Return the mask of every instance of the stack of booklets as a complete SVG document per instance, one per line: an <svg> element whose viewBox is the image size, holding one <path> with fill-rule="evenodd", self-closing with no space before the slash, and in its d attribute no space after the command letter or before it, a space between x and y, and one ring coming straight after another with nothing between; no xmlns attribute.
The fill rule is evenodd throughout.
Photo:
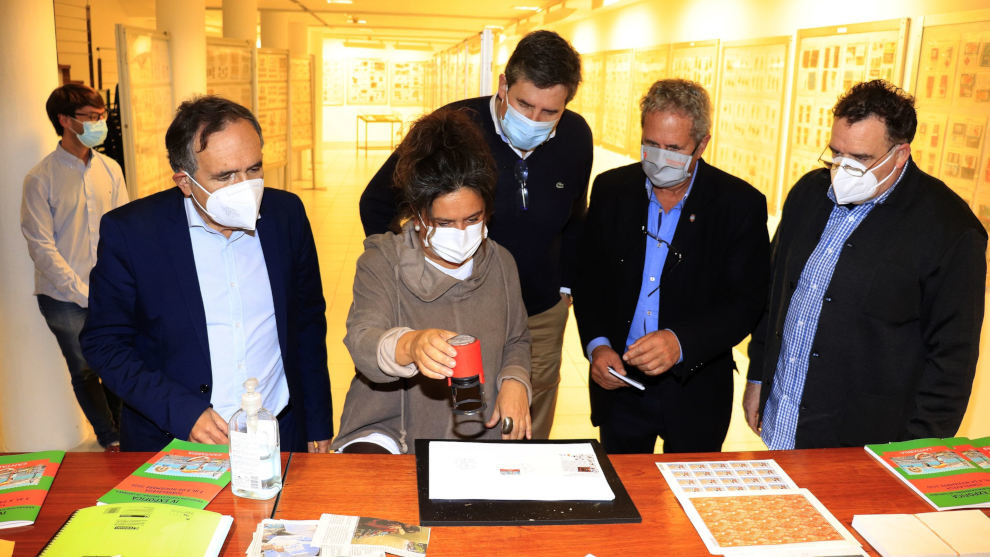
<svg viewBox="0 0 990 557"><path fill-rule="evenodd" d="M33 524L51 487L58 469L64 457L64 451L45 451L23 454L0 456L0 529L27 526Z"/></svg>
<svg viewBox="0 0 990 557"><path fill-rule="evenodd" d="M156 503L122 503L82 508L74 512L41 552L40 556L95 556L132 555L145 557L198 556L210 557L219 555L232 523L232 517L209 511Z"/></svg>
<svg viewBox="0 0 990 557"><path fill-rule="evenodd" d="M855 515L852 522L853 527L884 557L951 557L962 556L973 557L990 555L990 518L978 510L958 510L960 511L901 514Z"/></svg>
<svg viewBox="0 0 990 557"><path fill-rule="evenodd" d="M973 440L963 437L943 439L931 438L883 444L866 445L865 450L937 510L990 507L990 436Z"/></svg>
<svg viewBox="0 0 990 557"><path fill-rule="evenodd" d="M405 524L397 521L375 518L328 514L322 514L319 520L263 520L258 526L247 552L248 557L283 557L303 555L315 555L349 557L385 557L385 553L402 557L422 557L426 555L431 528Z"/></svg>
<svg viewBox="0 0 990 557"><path fill-rule="evenodd" d="M735 557L764 555L797 556L838 556L865 555L861 545L823 505L806 489L800 489L774 460L657 463L660 471L711 554Z"/></svg>
<svg viewBox="0 0 990 557"><path fill-rule="evenodd" d="M149 502L176 505L203 510L209 503L231 480L230 465L227 445L200 444L179 440L174 440L97 501L101 504L132 502Z"/></svg>

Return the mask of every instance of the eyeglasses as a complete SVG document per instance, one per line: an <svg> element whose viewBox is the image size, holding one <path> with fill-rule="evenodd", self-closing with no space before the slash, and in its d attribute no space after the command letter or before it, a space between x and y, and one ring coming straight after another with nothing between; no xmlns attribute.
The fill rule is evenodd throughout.
<svg viewBox="0 0 990 557"><path fill-rule="evenodd" d="M96 122L104 119L107 117L107 113L108 112L104 111L99 113L90 113L78 112L74 113L74 117L78 120L82 122Z"/></svg>
<svg viewBox="0 0 990 557"><path fill-rule="evenodd" d="M892 147L867 168L863 169L846 164L840 164L833 161L830 155L825 155L829 148L827 145L817 160L826 168L831 171L838 167L854 177L862 177L876 166L886 160L885 156L901 145L897 144Z"/></svg>
<svg viewBox="0 0 990 557"><path fill-rule="evenodd" d="M528 165L524 159L519 159L515 164L514 175L520 187L519 193L520 197L520 206L523 211L527 211L529 207L529 197L527 185L528 177Z"/></svg>

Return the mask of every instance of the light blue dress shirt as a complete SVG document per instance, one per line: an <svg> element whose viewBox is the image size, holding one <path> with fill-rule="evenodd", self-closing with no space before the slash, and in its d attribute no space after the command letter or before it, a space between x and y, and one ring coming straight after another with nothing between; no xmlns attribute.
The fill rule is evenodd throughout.
<svg viewBox="0 0 990 557"><path fill-rule="evenodd" d="M894 185L876 199L859 205L834 205L820 239L805 265L790 301L782 335L782 342L773 383L763 414L761 437L770 450L794 449L800 407L810 358L814 356L812 350L824 298L843 247L849 237L866 218L876 205L884 203L899 182L906 169L906 164ZM835 197L830 187L826 195L835 203Z"/></svg>
<svg viewBox="0 0 990 557"><path fill-rule="evenodd" d="M648 235L646 243L643 273L640 292L629 332L622 353L637 340L648 333L657 331L659 327L659 305L660 279L669 251L668 246L673 240L683 207L692 189L697 172L695 172L683 197L669 212L663 214L663 207L653 194L653 186L647 177L645 184L646 194L649 198L647 228L652 236L659 238L662 242ZM594 349L603 345L611 345L606 337L598 337L589 341L586 351L589 360ZM677 362L683 362L683 352Z"/></svg>
<svg viewBox="0 0 990 557"><path fill-rule="evenodd" d="M190 199L186 197L185 206L197 275L205 311L213 380L211 402L215 411L228 421L240 407L244 381L253 377L259 381L257 391L261 393L264 408L277 415L287 406L289 398L278 337L270 281L258 232L233 231L229 239L209 226L198 212Z"/></svg>

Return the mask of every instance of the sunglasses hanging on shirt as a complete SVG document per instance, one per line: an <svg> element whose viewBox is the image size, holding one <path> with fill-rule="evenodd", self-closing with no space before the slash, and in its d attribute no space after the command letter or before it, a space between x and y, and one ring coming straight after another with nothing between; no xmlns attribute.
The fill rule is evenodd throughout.
<svg viewBox="0 0 990 557"><path fill-rule="evenodd" d="M514 172L515 178L520 187L519 193L520 199L520 206L523 211L528 211L529 205L529 195L527 185L528 177L529 173L528 169L528 165L524 159L520 159L516 162Z"/></svg>

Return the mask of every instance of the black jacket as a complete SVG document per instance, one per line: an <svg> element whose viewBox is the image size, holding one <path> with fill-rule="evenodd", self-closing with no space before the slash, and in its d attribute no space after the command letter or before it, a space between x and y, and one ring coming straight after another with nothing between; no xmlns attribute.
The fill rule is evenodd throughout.
<svg viewBox="0 0 990 557"><path fill-rule="evenodd" d="M950 437L956 432L964 414L975 373L983 313L987 234L966 203L940 181L921 171L913 162L884 204L877 205L846 241L826 291L808 367L796 434L796 448L851 446L927 437ZM834 204L826 195L831 182L827 170L819 169L806 174L789 193L772 246L772 288L768 312L750 345L750 380L761 380L761 413L772 388L789 301L806 263L819 240Z"/></svg>
<svg viewBox="0 0 990 557"><path fill-rule="evenodd" d="M769 274L769 248L765 197L749 184L700 160L695 182L682 210L671 246L683 255L680 263L668 255L661 277L658 301L659 329L672 329L681 344L683 361L667 371L683 383L702 373L707 378L724 370L727 375L735 366L730 350L752 331L765 308ZM595 337L606 336L617 353L623 353L641 286L645 256L648 198L641 164L635 163L600 174L595 180L581 244L581 257L573 304L583 348ZM591 383L592 420L607 402L607 392ZM626 368L629 374L648 383L660 378L644 376L632 368Z"/></svg>
<svg viewBox="0 0 990 557"><path fill-rule="evenodd" d="M494 214L488 226L489 235L512 254L518 267L523 298L529 315L534 315L549 309L560 301L559 288L572 286L577 255L576 250L586 207L587 190L592 164L593 148L591 130L581 116L566 109L557 126L554 137L535 149L527 158L530 207L525 213L520 209L519 186L514 177L515 165L520 158L497 133L490 111L490 96L456 101L446 107L463 108L479 126L496 163L497 173ZM360 199L360 214L366 236L387 231L397 216L402 193L392 185L397 156L393 154L370 181Z"/></svg>

